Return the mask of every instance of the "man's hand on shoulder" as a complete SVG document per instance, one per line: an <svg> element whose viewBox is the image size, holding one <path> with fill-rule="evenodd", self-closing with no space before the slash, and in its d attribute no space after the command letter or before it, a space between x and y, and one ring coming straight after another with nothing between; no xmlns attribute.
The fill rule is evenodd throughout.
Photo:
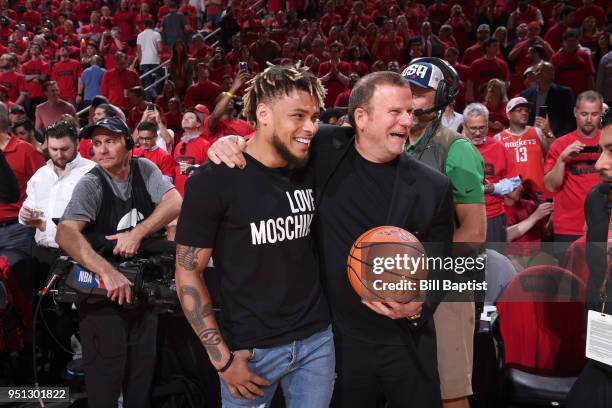
<svg viewBox="0 0 612 408"><path fill-rule="evenodd" d="M246 142L243 137L235 135L230 135L222 137L213 143L208 152L208 157L213 163L218 164L222 163L231 168L237 166L242 170L246 165L246 161L243 153L246 147Z"/></svg>

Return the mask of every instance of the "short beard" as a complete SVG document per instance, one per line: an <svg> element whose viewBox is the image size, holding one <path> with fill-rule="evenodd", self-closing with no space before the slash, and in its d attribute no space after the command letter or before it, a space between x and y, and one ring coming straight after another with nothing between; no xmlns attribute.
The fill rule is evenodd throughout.
<svg viewBox="0 0 612 408"><path fill-rule="evenodd" d="M63 170L64 170L67 164L70 163L75 160L76 157L78 152L76 150L75 153L69 160L67 160L63 166L60 166L57 162L52 159L51 160L54 166Z"/></svg>
<svg viewBox="0 0 612 408"><path fill-rule="evenodd" d="M276 133L272 134L272 145L276 151L287 163L287 167L292 168L301 168L305 167L308 162L309 156L308 152L304 158L299 158L292 154L284 143L280 139Z"/></svg>

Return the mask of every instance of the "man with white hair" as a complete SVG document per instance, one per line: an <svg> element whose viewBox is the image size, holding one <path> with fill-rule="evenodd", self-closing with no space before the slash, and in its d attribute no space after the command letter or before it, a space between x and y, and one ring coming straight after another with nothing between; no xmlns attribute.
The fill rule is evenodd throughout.
<svg viewBox="0 0 612 408"><path fill-rule="evenodd" d="M479 103L472 103L465 108L463 115L463 133L476 147L484 160L485 186L485 201L487 216L487 232L486 236L487 242L506 242L507 238L506 231L506 217L503 198L517 189L520 184L520 179L510 153L501 142L486 136L488 129L489 111L485 106Z"/></svg>
<svg viewBox="0 0 612 408"><path fill-rule="evenodd" d="M534 107L524 97L517 97L510 100L506 106L506 113L510 123L510 127L495 135L495 139L500 141L509 153L521 178L526 194L535 199L543 199L546 195L544 184L544 158L549 146L554 140L547 117L536 117L536 127L528 126L530 111Z"/></svg>

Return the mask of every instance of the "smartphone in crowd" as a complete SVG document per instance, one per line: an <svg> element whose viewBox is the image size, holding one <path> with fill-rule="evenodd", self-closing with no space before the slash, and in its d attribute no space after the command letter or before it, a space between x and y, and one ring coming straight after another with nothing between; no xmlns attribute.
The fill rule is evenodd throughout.
<svg viewBox="0 0 612 408"><path fill-rule="evenodd" d="M541 117L546 118L548 113L548 107L544 105L543 105L539 107L538 111L537 116Z"/></svg>

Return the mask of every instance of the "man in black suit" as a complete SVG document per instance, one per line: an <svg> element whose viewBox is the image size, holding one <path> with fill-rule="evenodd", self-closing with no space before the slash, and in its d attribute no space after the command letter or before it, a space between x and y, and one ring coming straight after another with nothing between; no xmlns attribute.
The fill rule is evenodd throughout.
<svg viewBox="0 0 612 408"><path fill-rule="evenodd" d="M346 262L352 244L364 232L381 225L398 226L411 232L423 243L440 243L427 248L428 256L449 256L453 233L453 210L452 185L447 177L402 152L412 124L412 96L409 85L398 73L376 72L359 79L348 102L353 129L322 125L312 143L311 154L315 175L315 239L322 269L324 287L331 307L336 343L336 369L338 373L332 403L334 407L376 407L377 392L383 392L389 407L404 407L408 400L413 407L442 407L436 355L437 351L433 314L443 294L430 292L424 302L415 301L408 303L364 301L352 290L346 275ZM232 166L245 164L235 143L227 138L215 143L209 151L209 158L215 162L223 161ZM429 270L429 279L453 279L453 271Z"/></svg>
<svg viewBox="0 0 612 408"><path fill-rule="evenodd" d="M612 277L606 275L609 271L607 250L609 245L610 216L612 208L612 162L610 158L612 153L612 112L608 112L602 119L602 133L599 143L603 151L595 166L599 172L602 180L602 184L595 186L586 198L584 206L587 228L586 237L587 241L586 254L590 274L587 282L586 309L606 313L608 321L612 312ZM612 366L595 360L589 360L571 390L568 396L567 406L571 408L580 408L585 406L597 408L612 407ZM602 298L607 300L602 306Z"/></svg>
<svg viewBox="0 0 612 408"><path fill-rule="evenodd" d="M553 65L547 62L542 62L535 68L536 82L537 86L521 92L521 96L527 99L536 108L530 111L529 124L533 126L537 120L536 115L541 106L548 106L548 120L552 131L555 137L559 137L576 130L576 123L573 112L573 108L575 104L575 100L570 88L563 86L554 83L554 69Z"/></svg>

